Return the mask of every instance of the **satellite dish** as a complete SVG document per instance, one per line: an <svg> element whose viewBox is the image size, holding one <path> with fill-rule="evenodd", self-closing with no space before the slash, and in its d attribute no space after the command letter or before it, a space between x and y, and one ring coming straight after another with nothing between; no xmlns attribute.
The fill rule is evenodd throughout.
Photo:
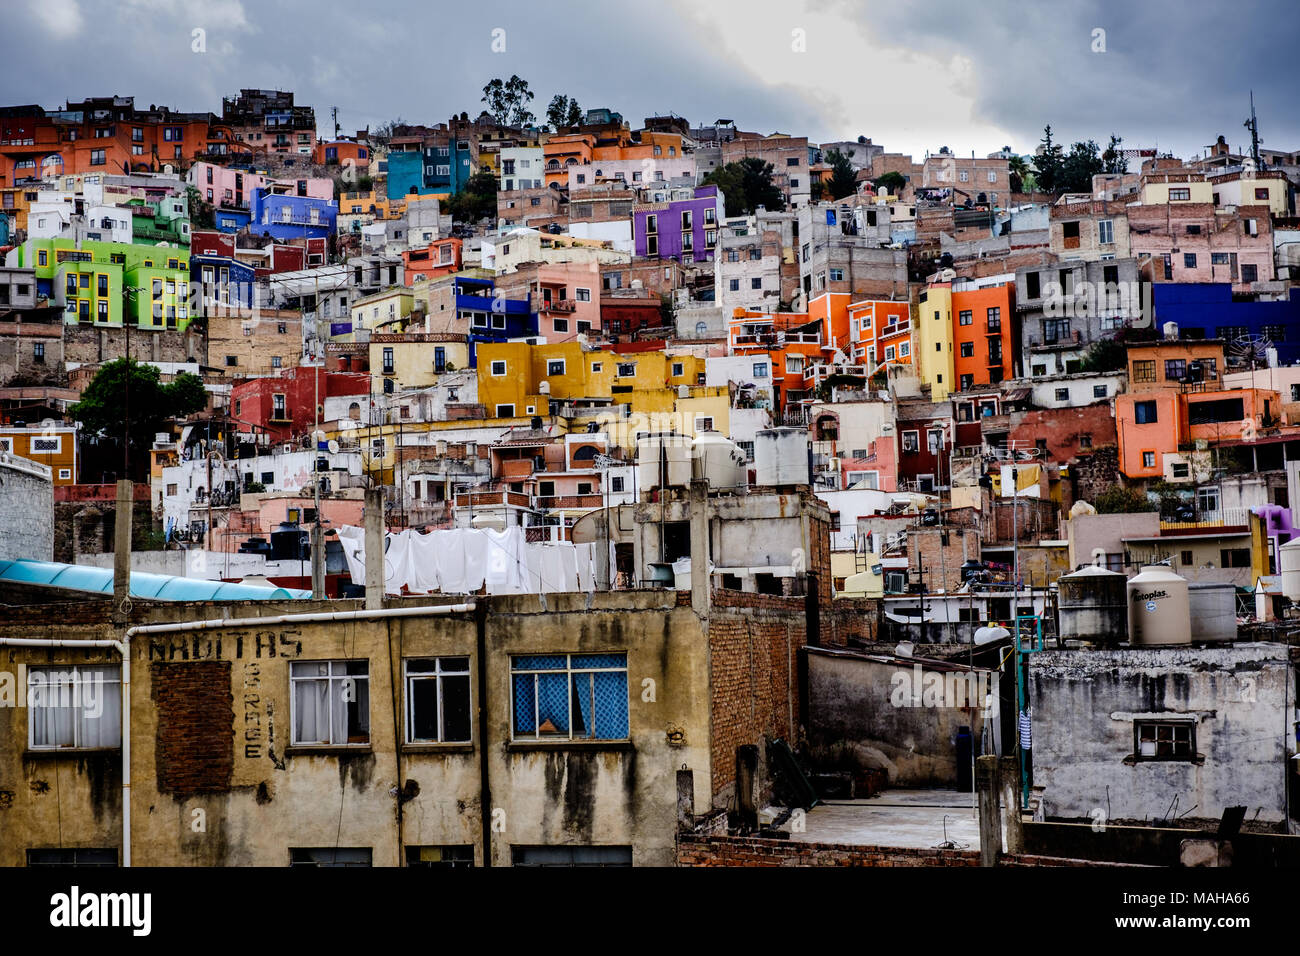
<svg viewBox="0 0 1300 956"><path fill-rule="evenodd" d="M338 454L340 445L337 440L330 439L328 443L328 450L330 454Z"/></svg>

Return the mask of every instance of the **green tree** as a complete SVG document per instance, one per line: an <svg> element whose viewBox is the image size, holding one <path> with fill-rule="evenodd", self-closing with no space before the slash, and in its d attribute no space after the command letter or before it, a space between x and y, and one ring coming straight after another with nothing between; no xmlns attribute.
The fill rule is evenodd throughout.
<svg viewBox="0 0 1300 956"><path fill-rule="evenodd" d="M891 195L900 195L906 184L906 179L902 174L896 171L889 171L871 181L877 191L884 189Z"/></svg>
<svg viewBox="0 0 1300 956"><path fill-rule="evenodd" d="M1039 150L1034 159L1036 184L1044 191L1049 192L1061 191L1059 186L1064 160L1062 146L1053 142L1050 124L1045 127Z"/></svg>
<svg viewBox="0 0 1300 956"><path fill-rule="evenodd" d="M557 131L563 127L570 127L578 125L582 118L582 112L576 98L568 97L562 94L556 94L549 103L546 116L549 125Z"/></svg>
<svg viewBox="0 0 1300 956"><path fill-rule="evenodd" d="M832 168L830 180L826 187L829 191L828 199L835 200L855 195L857 190L856 170L854 169L848 156L833 149L828 151L825 158Z"/></svg>
<svg viewBox="0 0 1300 956"><path fill-rule="evenodd" d="M71 407L70 413L88 436L101 436L120 443L126 419L129 413L128 438L133 461L137 452L149 447L155 434L170 420L203 410L207 404L207 394L201 378L184 372L168 384L162 384L158 367L130 360L128 377L128 360L124 358L105 363L83 392L80 401Z"/></svg>
<svg viewBox="0 0 1300 956"><path fill-rule="evenodd" d="M1104 167L1098 144L1093 139L1072 144L1070 151L1063 159L1058 190L1063 192L1092 193L1092 176L1103 172Z"/></svg>
<svg viewBox="0 0 1300 956"><path fill-rule="evenodd" d="M537 117L527 109L528 103L535 98L527 82L516 75L512 75L509 80L494 79L484 86L482 101L501 125L520 127L532 124Z"/></svg>
<svg viewBox="0 0 1300 956"><path fill-rule="evenodd" d="M187 206L191 223L191 228L198 229L213 229L215 221L213 205L204 200L198 188L189 184L186 188Z"/></svg>
<svg viewBox="0 0 1300 956"><path fill-rule="evenodd" d="M1024 192L1025 181L1030 174L1029 165L1023 157L1018 155L1010 157L1008 161L1009 173L1009 182L1012 192Z"/></svg>
<svg viewBox="0 0 1300 956"><path fill-rule="evenodd" d="M469 223L477 222L483 219L495 219L497 211L497 183L495 174L489 169L483 168L469 178L463 188L453 195L444 205L444 210L452 215L454 221Z"/></svg>
<svg viewBox="0 0 1300 956"><path fill-rule="evenodd" d="M760 206L770 211L781 211L786 207L782 192L772 181L774 166L757 157L747 157L737 162L729 163L711 172L703 181L702 185L715 185L723 192L726 216L737 216L751 214Z"/></svg>
<svg viewBox="0 0 1300 956"><path fill-rule="evenodd" d="M1117 339L1101 339L1091 345L1086 352L1081 363L1081 370L1087 372L1106 372L1119 371L1125 369L1127 364L1127 352L1123 343Z"/></svg>
<svg viewBox="0 0 1300 956"><path fill-rule="evenodd" d="M1110 174L1122 174L1128 172L1127 160L1122 154L1121 150L1122 138L1112 133L1107 148L1100 154L1104 165L1104 172Z"/></svg>
<svg viewBox="0 0 1300 956"><path fill-rule="evenodd" d="M1159 511L1159 504L1150 500L1146 494L1135 489L1126 488L1115 485L1098 495L1093 504L1099 514L1118 514Z"/></svg>

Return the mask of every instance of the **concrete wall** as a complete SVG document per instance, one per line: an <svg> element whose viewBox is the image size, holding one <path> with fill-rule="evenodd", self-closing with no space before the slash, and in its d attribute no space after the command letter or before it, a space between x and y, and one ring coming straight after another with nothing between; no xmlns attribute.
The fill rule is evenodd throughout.
<svg viewBox="0 0 1300 956"><path fill-rule="evenodd" d="M50 468L0 451L0 560L29 559L49 561L53 559L54 527L53 485Z"/></svg>
<svg viewBox="0 0 1300 956"><path fill-rule="evenodd" d="M1149 648L1137 650L1047 651L1030 655L1028 688L1033 722L1033 785L1043 787L1044 808L1048 818L1087 819L1100 807L1108 820L1147 821L1188 814L1194 819L1218 820L1227 806L1247 805L1247 818L1276 823L1285 813L1284 784L1295 693L1290 690L1286 647L1272 644L1242 644L1218 648ZM1194 722L1195 760L1134 760L1134 721L1180 719Z"/></svg>
<svg viewBox="0 0 1300 956"><path fill-rule="evenodd" d="M814 759L827 770L884 769L891 787L954 787L958 779L956 737L962 725L970 728L977 751L985 722L983 694L997 693L991 672L938 662L871 657L846 652L814 651L808 653L809 739ZM921 669L920 688L915 687L917 667ZM942 679L942 690L934 689Z"/></svg>

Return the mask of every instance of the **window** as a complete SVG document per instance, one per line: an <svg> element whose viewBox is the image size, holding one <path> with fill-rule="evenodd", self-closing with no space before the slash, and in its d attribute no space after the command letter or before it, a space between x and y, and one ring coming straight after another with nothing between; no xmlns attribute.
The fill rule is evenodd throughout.
<svg viewBox="0 0 1300 956"><path fill-rule="evenodd" d="M507 362L503 360L493 360L491 363L490 374L495 377L501 377L507 375Z"/></svg>
<svg viewBox="0 0 1300 956"><path fill-rule="evenodd" d="M962 374L959 379L959 390L965 390L973 387L974 382L972 374Z"/></svg>
<svg viewBox="0 0 1300 956"><path fill-rule="evenodd" d="M502 418L514 418L515 405L511 404L497 404L495 411L495 417Z"/></svg>
<svg viewBox="0 0 1300 956"><path fill-rule="evenodd" d="M830 274L830 281L843 281L844 277L843 270L838 268L833 268L829 270Z"/></svg>
<svg viewBox="0 0 1300 956"><path fill-rule="evenodd" d="M681 228L683 231L692 229L692 210L685 210L681 212Z"/></svg>
<svg viewBox="0 0 1300 956"><path fill-rule="evenodd" d="M965 342L960 343L959 350L961 357L973 357L974 351L974 342Z"/></svg>
<svg viewBox="0 0 1300 956"><path fill-rule="evenodd" d="M372 849L367 848L324 847L326 848L290 848L290 867L370 867L372 863Z"/></svg>
<svg viewBox="0 0 1300 956"><path fill-rule="evenodd" d="M671 366L671 377L679 377L684 375L684 363L678 362L674 362Z"/></svg>
<svg viewBox="0 0 1300 956"><path fill-rule="evenodd" d="M1171 473L1174 478L1188 478L1190 473L1188 463L1173 463L1171 467ZM1190 563L1189 561L1183 561L1184 565Z"/></svg>
<svg viewBox="0 0 1300 956"><path fill-rule="evenodd" d="M1258 281L1258 267L1253 264L1242 264L1241 269L1241 281L1244 283L1252 283Z"/></svg>
<svg viewBox="0 0 1300 956"><path fill-rule="evenodd" d="M657 232L657 215L652 214L647 216L645 222L646 223L645 230L648 236Z"/></svg>
<svg viewBox="0 0 1300 956"><path fill-rule="evenodd" d="M1135 756L1136 760L1194 760L1196 756L1194 722L1187 720L1172 721L1136 721L1134 726Z"/></svg>
<svg viewBox="0 0 1300 956"><path fill-rule="evenodd" d="M899 347L899 353L900 357L907 357L910 352L910 342L902 342Z"/></svg>
<svg viewBox="0 0 1300 956"><path fill-rule="evenodd" d="M574 739L623 740L629 737L629 712L626 653L607 654L563 654L516 656L511 659L513 738L517 740Z"/></svg>
<svg viewBox="0 0 1300 956"><path fill-rule="evenodd" d="M474 848L470 845L452 845L448 846L406 846L406 866L411 867L442 868L474 867Z"/></svg>
<svg viewBox="0 0 1300 956"><path fill-rule="evenodd" d="M271 368L282 368L282 356L276 355L271 357Z"/></svg>
<svg viewBox="0 0 1300 956"><path fill-rule="evenodd" d="M360 746L369 744L369 701L368 662L363 660L296 661L290 664L292 743L297 746Z"/></svg>
<svg viewBox="0 0 1300 956"><path fill-rule="evenodd" d="M1196 506L1198 510L1203 513L1208 512L1217 512L1220 506L1219 487L1204 487L1198 489L1196 493Z"/></svg>
<svg viewBox="0 0 1300 956"><path fill-rule="evenodd" d="M624 491L624 478L621 476L611 476L610 481L610 491L616 493L620 493Z"/></svg>
<svg viewBox="0 0 1300 956"><path fill-rule="evenodd" d="M987 326L989 331L995 331L1000 330L1000 307L992 307L987 309Z"/></svg>
<svg viewBox="0 0 1300 956"><path fill-rule="evenodd" d="M1068 388L1055 388L1055 401L1069 401L1070 395Z"/></svg>
<svg viewBox="0 0 1300 956"><path fill-rule="evenodd" d="M280 420L282 421L287 419L286 398L285 394L273 394L273 399L272 420Z"/></svg>
<svg viewBox="0 0 1300 956"><path fill-rule="evenodd" d="M1251 568L1251 552L1249 548L1235 548L1233 549L1220 549L1221 568Z"/></svg>
<svg viewBox="0 0 1300 956"><path fill-rule="evenodd" d="M706 416L696 416L694 424L696 432L705 431L712 431L714 427L714 421L712 417Z"/></svg>
<svg viewBox="0 0 1300 956"><path fill-rule="evenodd" d="M1132 379L1135 382L1156 382L1155 360L1135 360L1132 365L1133 372ZM1155 403L1144 403L1153 405Z"/></svg>
<svg viewBox="0 0 1300 956"><path fill-rule="evenodd" d="M1254 199L1266 201L1269 199L1269 192L1267 188L1255 188L1254 193Z"/></svg>
<svg viewBox="0 0 1300 956"><path fill-rule="evenodd" d="M758 363L753 363L752 370L754 378L768 378L768 362L760 362Z"/></svg>
<svg viewBox="0 0 1300 956"><path fill-rule="evenodd" d="M406 685L406 742L411 743L467 742L471 740L471 709L469 657L445 657L426 659L412 659L404 662Z"/></svg>
<svg viewBox="0 0 1300 956"><path fill-rule="evenodd" d="M33 345L33 362L40 364L44 364L45 360L45 344L38 342Z"/></svg>
<svg viewBox="0 0 1300 956"><path fill-rule="evenodd" d="M1107 398L1107 387L1105 384L1093 385L1093 398Z"/></svg>
<svg viewBox="0 0 1300 956"><path fill-rule="evenodd" d="M1184 253L1184 267L1190 269L1196 268L1197 258L1195 253Z"/></svg>
<svg viewBox="0 0 1300 956"><path fill-rule="evenodd" d="M1166 359L1165 364L1164 372L1166 380L1181 381L1186 377L1187 363L1185 359Z"/></svg>
<svg viewBox="0 0 1300 956"><path fill-rule="evenodd" d="M902 451L905 453L916 453L919 449L919 431L904 431L902 437Z"/></svg>
<svg viewBox="0 0 1300 956"><path fill-rule="evenodd" d="M1157 408L1157 402L1153 400L1149 401L1136 402L1134 405L1134 420L1136 424L1152 424L1157 423L1158 419Z"/></svg>
<svg viewBox="0 0 1300 956"><path fill-rule="evenodd" d="M234 355L227 355L225 358L225 363L226 367L236 367L238 364L238 358Z"/></svg>
<svg viewBox="0 0 1300 956"><path fill-rule="evenodd" d="M116 848L43 848L26 850L26 863L28 867L51 866L103 867L116 867L118 863Z"/></svg>
<svg viewBox="0 0 1300 956"><path fill-rule="evenodd" d="M27 680L28 726L28 746L30 750L113 749L121 745L121 692L119 665L78 665L69 667L29 667Z"/></svg>
<svg viewBox="0 0 1300 956"><path fill-rule="evenodd" d="M91 165L105 165L105 150L101 149L95 149L91 151L91 157L90 161Z"/></svg>
<svg viewBox="0 0 1300 956"><path fill-rule="evenodd" d="M958 175L959 181L964 182L969 182L969 171L965 169L960 170Z"/></svg>
<svg viewBox="0 0 1300 956"><path fill-rule="evenodd" d="M618 377L634 377L636 373L636 363L617 363L617 369L616 373Z"/></svg>
<svg viewBox="0 0 1300 956"><path fill-rule="evenodd" d="M1067 317L1057 319L1045 319L1043 323L1045 343L1053 343L1064 340L1069 339L1071 334L1070 321Z"/></svg>
<svg viewBox="0 0 1300 956"><path fill-rule="evenodd" d="M547 376L557 376L565 374L565 368L566 364L564 359L554 359L548 360L547 367Z"/></svg>
<svg viewBox="0 0 1300 956"><path fill-rule="evenodd" d="M632 867L632 847L625 846L558 845L554 846L512 846L512 866L527 867Z"/></svg>
<svg viewBox="0 0 1300 956"><path fill-rule="evenodd" d="M1155 459L1155 451L1144 451L1142 454L1142 466L1145 468L1153 468L1156 466Z"/></svg>
<svg viewBox="0 0 1300 956"><path fill-rule="evenodd" d="M969 310L964 310L959 312L959 325L964 326L972 325L973 321L973 313Z"/></svg>

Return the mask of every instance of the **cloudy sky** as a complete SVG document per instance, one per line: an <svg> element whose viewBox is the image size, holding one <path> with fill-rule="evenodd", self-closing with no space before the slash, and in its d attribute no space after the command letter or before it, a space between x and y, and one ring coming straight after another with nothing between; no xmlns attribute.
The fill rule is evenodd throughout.
<svg viewBox="0 0 1300 956"><path fill-rule="evenodd" d="M181 109L220 111L221 97L244 87L291 89L316 109L323 133L334 105L345 134L399 116L410 122L438 123L457 111L479 112L482 86L493 77L523 76L537 95L531 107L541 118L552 93L572 94L585 107L610 106L635 124L648 115L673 112L696 124L729 117L743 130L792 132L820 142L866 135L890 150L922 155L943 146L984 155L1005 145L1030 153L1050 121L1058 141L1121 135L1128 147L1153 146L1189 157L1223 133L1234 147L1243 146L1252 87L1264 143L1280 149L1300 149L1300 111L1295 108L1293 64L1297 31L1293 0L1233 0L1229 17L1222 6L1158 0L1077 0L1068 4L990 0L599 0L476 0L472 3L314 0L6 0L0 54L6 66L1 102L57 108L66 100L113 93Z"/></svg>

